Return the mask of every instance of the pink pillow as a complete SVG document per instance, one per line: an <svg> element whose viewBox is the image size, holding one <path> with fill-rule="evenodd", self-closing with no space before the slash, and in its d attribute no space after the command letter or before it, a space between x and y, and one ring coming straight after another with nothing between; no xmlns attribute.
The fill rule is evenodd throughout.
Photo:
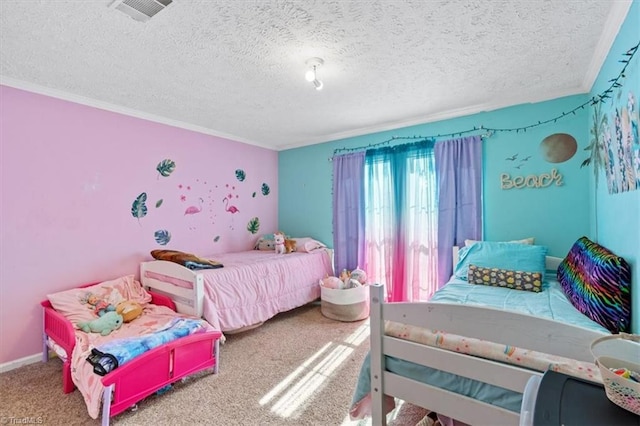
<svg viewBox="0 0 640 426"><path fill-rule="evenodd" d="M151 296L135 278L133 274L112 280L106 281L84 288L76 288L47 295L48 299L56 311L62 314L74 325L82 321L90 321L96 318L102 313L112 310L121 302L125 300L135 301L144 306L151 301Z"/></svg>

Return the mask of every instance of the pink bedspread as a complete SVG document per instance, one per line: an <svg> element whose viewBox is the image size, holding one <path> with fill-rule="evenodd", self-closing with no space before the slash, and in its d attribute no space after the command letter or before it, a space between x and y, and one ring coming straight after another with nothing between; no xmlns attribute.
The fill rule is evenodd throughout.
<svg viewBox="0 0 640 426"><path fill-rule="evenodd" d="M161 328L177 316L187 317L184 315L178 314L167 307L148 304L144 309L143 315L130 323L125 324L119 329L114 331L107 336L103 336L98 333L86 333L76 329L76 345L73 350L71 363L72 373L72 380L83 396L90 416L95 419L99 416L104 388L101 381L102 376L94 373L92 365L86 359L94 348L112 339L120 339L129 337L140 336L153 332ZM213 331L212 327L202 320L203 328L198 332Z"/></svg>
<svg viewBox="0 0 640 426"><path fill-rule="evenodd" d="M280 312L284 312L318 299L320 295L319 280L334 273L329 253L325 250L318 250L308 253L303 252L284 254L276 254L272 251L251 250L237 253L219 254L211 257L223 264L223 268L203 271L205 295L203 306L203 317L216 328L222 331L230 331L264 322Z"/></svg>

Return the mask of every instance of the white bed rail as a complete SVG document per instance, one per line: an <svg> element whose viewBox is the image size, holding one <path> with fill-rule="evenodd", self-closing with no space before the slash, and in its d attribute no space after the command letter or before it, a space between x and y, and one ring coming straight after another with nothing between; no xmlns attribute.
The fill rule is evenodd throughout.
<svg viewBox="0 0 640 426"><path fill-rule="evenodd" d="M159 260L155 260L141 263L140 272L141 283L146 288L160 294L170 297L176 305L177 312L203 318L204 280L202 274L197 271L193 271L185 267L174 262ZM173 282L177 280L181 281L182 285L177 285Z"/></svg>
<svg viewBox="0 0 640 426"><path fill-rule="evenodd" d="M477 306L439 303L385 303L384 286L374 284L370 288L371 370L372 420L374 425L386 425L383 407L384 395L389 395L473 425L518 425L519 414L490 404L454 393L385 371L385 355L387 355L523 393L529 379L542 373L469 355L449 351L384 335L384 324L387 320L528 349L587 362L594 362L589 349L591 342L603 334L583 328L514 312Z"/></svg>

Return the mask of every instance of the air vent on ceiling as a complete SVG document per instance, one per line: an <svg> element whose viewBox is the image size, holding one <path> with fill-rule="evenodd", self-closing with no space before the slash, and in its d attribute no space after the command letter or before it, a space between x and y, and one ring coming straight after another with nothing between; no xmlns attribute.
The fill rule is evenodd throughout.
<svg viewBox="0 0 640 426"><path fill-rule="evenodd" d="M135 20L142 22L146 22L158 13L163 10L171 4L174 0L116 0L109 6L126 14Z"/></svg>

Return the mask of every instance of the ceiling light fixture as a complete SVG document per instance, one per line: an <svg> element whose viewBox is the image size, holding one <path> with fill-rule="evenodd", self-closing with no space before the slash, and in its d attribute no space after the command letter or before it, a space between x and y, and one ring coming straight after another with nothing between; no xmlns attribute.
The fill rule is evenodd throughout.
<svg viewBox="0 0 640 426"><path fill-rule="evenodd" d="M315 57L309 59L304 63L310 68L305 74L305 79L310 82L314 85L316 90L322 90L323 86L323 82L317 79L317 69L324 64L323 59Z"/></svg>

